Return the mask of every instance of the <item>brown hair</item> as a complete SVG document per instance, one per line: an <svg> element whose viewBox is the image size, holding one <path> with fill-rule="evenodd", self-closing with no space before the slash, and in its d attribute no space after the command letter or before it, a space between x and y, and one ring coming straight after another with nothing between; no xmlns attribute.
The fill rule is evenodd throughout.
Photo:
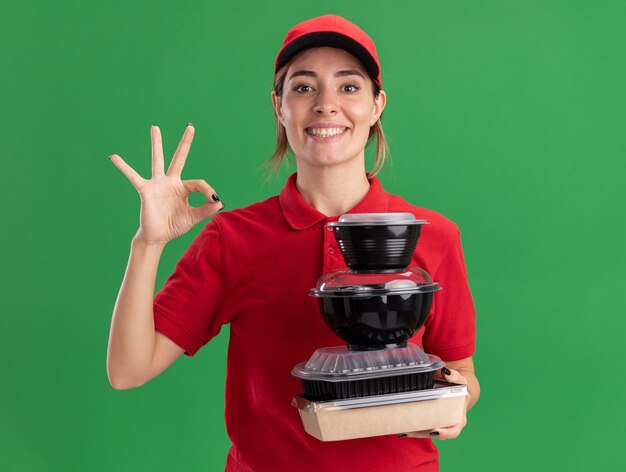
<svg viewBox="0 0 626 472"><path fill-rule="evenodd" d="M287 138L286 132L276 113L274 113L276 128L276 147L274 153L261 167L269 168L269 173L268 177L273 177L278 172L285 157L291 162L293 162L293 152L290 147ZM368 178L377 175L383 168L386 163L390 158L389 150L382 126L382 112L377 122L370 129L366 147L370 144L372 137L376 136L376 156L372 168L368 173ZM289 67L294 58L292 58L277 72L274 78L274 91L279 98L282 99L285 78ZM378 97L381 87L375 78L368 74L372 82L372 91L374 97Z"/></svg>

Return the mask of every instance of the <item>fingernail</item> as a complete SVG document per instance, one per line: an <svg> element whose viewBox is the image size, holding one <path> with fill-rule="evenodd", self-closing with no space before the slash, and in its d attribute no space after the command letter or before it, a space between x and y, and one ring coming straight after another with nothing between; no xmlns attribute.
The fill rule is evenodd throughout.
<svg viewBox="0 0 626 472"><path fill-rule="evenodd" d="M187 122L187 126L193 126L193 125L190 121L188 124Z"/></svg>
<svg viewBox="0 0 626 472"><path fill-rule="evenodd" d="M398 434L397 437L399 438L403 438L407 437L407 434Z"/></svg>
<svg viewBox="0 0 626 472"><path fill-rule="evenodd" d="M442 373L445 375L451 375L451 371L448 368L444 367L442 369Z"/></svg>
<svg viewBox="0 0 626 472"><path fill-rule="evenodd" d="M215 202L219 202L220 200L218 196L216 195L218 194L212 194L211 198L212 196L212 198Z"/></svg>
<svg viewBox="0 0 626 472"><path fill-rule="evenodd" d="M439 432L435 431L432 432L428 434L432 437L436 437L439 436Z"/></svg>

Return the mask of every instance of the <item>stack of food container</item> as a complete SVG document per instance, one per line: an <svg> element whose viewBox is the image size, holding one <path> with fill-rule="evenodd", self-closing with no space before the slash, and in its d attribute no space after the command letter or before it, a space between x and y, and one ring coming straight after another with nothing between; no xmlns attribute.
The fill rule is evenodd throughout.
<svg viewBox="0 0 626 472"><path fill-rule="evenodd" d="M446 364L439 357L426 353L409 340L427 319L435 292L441 289L422 268L409 268L425 220L419 220L411 213L343 214L337 221L326 224L333 229L348 269L324 274L309 294L316 298L324 321L348 346L318 348L308 361L295 366L291 374L301 380L304 394L294 396L293 405L298 408L305 430L313 436L323 441L339 440L401 433L450 426L461 421L467 390L466 386L435 381L435 372Z"/></svg>

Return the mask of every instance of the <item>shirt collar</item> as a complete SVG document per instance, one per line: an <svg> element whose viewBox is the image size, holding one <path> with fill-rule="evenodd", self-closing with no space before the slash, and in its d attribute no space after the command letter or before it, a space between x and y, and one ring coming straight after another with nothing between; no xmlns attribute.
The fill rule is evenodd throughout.
<svg viewBox="0 0 626 472"><path fill-rule="evenodd" d="M284 216L291 227L298 230L305 229L323 220L334 221L338 219L338 216L328 217L317 210L305 201L295 185L297 172L288 177L285 187L280 191L279 200ZM389 195L382 187L379 180L376 176L369 177L370 187L365 197L354 207L346 213L364 213L387 212L388 206Z"/></svg>

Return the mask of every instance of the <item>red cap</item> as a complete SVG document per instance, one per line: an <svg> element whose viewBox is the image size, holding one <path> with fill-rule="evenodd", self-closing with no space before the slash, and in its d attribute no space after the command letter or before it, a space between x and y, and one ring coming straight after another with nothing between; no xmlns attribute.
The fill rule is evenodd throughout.
<svg viewBox="0 0 626 472"><path fill-rule="evenodd" d="M360 60L382 88L380 66L374 42L365 32L356 25L340 16L328 14L304 21L292 27L285 38L283 45L275 60L275 74L290 59L300 52L309 48L326 46L343 49L350 53Z"/></svg>

